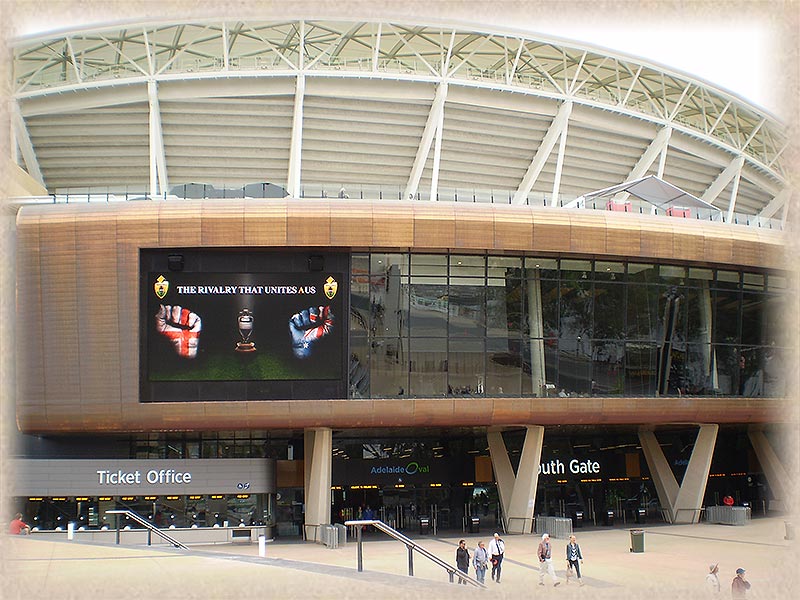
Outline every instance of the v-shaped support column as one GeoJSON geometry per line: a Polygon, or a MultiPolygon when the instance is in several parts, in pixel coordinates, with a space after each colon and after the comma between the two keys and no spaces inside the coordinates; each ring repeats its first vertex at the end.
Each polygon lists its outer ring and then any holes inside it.
{"type": "Polygon", "coordinates": [[[304,455],[305,511],[304,536],[306,540],[320,541],[320,530],[319,525],[331,523],[331,499],[330,495],[332,466],[332,430],[328,428],[313,428],[304,430],[304,455]]]}
{"type": "Polygon", "coordinates": [[[539,468],[543,443],[544,426],[528,426],[520,459],[519,467],[515,475],[512,467],[501,431],[487,431],[488,444],[497,483],[498,493],[508,534],[509,533],[527,533],[531,531],[534,510],[539,468]]]}
{"type": "Polygon", "coordinates": [[[758,460],[761,465],[774,499],[777,503],[782,503],[785,509],[790,509],[790,491],[793,483],[786,469],[775,452],[771,443],[760,426],[749,426],[748,435],[758,460]]]}
{"type": "Polygon", "coordinates": [[[699,521],[700,510],[704,496],[719,425],[713,424],[702,424],[700,428],[683,480],[679,486],[653,430],[639,430],[639,438],[661,505],[667,512],[667,518],[672,523],[695,523],[699,521]]]}

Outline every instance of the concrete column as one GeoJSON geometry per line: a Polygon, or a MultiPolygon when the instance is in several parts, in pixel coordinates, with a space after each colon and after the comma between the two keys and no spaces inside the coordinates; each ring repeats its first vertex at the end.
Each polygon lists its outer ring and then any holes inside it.
{"type": "Polygon", "coordinates": [[[529,533],[531,530],[538,479],[538,475],[544,436],[544,426],[528,426],[509,508],[507,520],[507,533],[529,533]]]}
{"type": "Polygon", "coordinates": [[[790,492],[792,484],[789,475],[773,449],[772,445],[760,427],[752,426],[748,430],[748,435],[758,460],[762,467],[773,497],[775,501],[782,504],[785,510],[790,509],[790,492]]]}
{"type": "Polygon", "coordinates": [[[698,435],[683,480],[679,486],[670,466],[653,432],[648,430],[639,430],[639,438],[661,505],[667,512],[668,520],[672,523],[696,523],[699,519],[699,509],[702,505],[719,425],[713,424],[704,424],[699,427],[698,435]]]}
{"type": "Polygon", "coordinates": [[[514,486],[515,475],[512,467],[502,435],[502,431],[498,430],[491,430],[487,432],[487,437],[491,460],[495,476],[499,499],[501,506],[503,519],[505,519],[509,513],[509,509],[514,486]]]}
{"type": "Polygon", "coordinates": [[[305,429],[304,435],[305,499],[305,536],[307,540],[320,541],[319,525],[330,524],[331,497],[332,441],[332,430],[328,428],[305,429]]]}
{"type": "Polygon", "coordinates": [[[544,352],[542,307],[540,269],[532,269],[527,271],[527,291],[530,357],[532,391],[535,396],[546,396],[545,386],[546,378],[544,352]]]}
{"type": "Polygon", "coordinates": [[[685,474],[678,493],[674,511],[675,517],[673,523],[695,523],[699,521],[700,513],[698,509],[702,506],[719,426],[715,424],[702,424],[700,428],[685,474]]]}
{"type": "Polygon", "coordinates": [[[539,467],[544,435],[544,426],[528,426],[520,459],[518,473],[514,474],[501,431],[487,431],[490,453],[497,483],[498,491],[507,533],[526,533],[530,531],[534,509],[539,467]]]}
{"type": "Polygon", "coordinates": [[[642,448],[659,500],[661,507],[667,511],[668,521],[674,522],[673,508],[679,492],[679,487],[674,475],[653,431],[640,429],[638,435],[642,448]]]}

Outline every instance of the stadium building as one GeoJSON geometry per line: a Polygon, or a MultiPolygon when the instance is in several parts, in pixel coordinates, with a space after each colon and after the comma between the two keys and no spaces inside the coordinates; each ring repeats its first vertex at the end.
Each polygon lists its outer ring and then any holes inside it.
{"type": "Polygon", "coordinates": [[[13,411],[18,432],[11,491],[16,507],[42,530],[72,522],[100,528],[106,509],[129,507],[160,525],[269,524],[279,534],[318,539],[320,525],[371,514],[401,529],[416,528],[423,515],[439,530],[466,527],[473,517],[509,532],[530,532],[541,515],[601,523],[647,519],[691,524],[728,495],[757,514],[785,509],[795,468],[785,442],[794,433],[786,375],[797,341],[784,324],[797,288],[784,256],[790,200],[786,127],[762,109],[686,74],[581,44],[486,28],[390,21],[228,21],[121,24],[17,40],[13,47],[12,148],[15,167],[9,203],[16,221],[9,235],[16,254],[13,411]]]}

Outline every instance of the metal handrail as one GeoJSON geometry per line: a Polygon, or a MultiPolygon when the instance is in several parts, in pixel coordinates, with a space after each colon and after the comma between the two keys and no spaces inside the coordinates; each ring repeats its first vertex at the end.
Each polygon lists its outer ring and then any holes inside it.
{"type": "Polygon", "coordinates": [[[357,530],[358,554],[358,571],[363,572],[362,531],[362,526],[372,526],[406,545],[408,552],[408,562],[409,576],[414,576],[413,567],[413,551],[415,550],[448,572],[450,584],[454,582],[454,575],[467,582],[477,587],[485,589],[485,585],[447,563],[406,536],[379,520],[353,520],[344,522],[346,526],[355,526],[357,530]]]}
{"type": "Polygon", "coordinates": [[[188,550],[187,546],[167,534],[133,511],[127,510],[108,510],[105,514],[112,514],[116,515],[116,544],[120,545],[120,522],[119,515],[124,515],[132,519],[146,528],[148,532],[148,539],[147,544],[149,547],[152,543],[152,533],[155,533],[175,547],[188,550]]]}

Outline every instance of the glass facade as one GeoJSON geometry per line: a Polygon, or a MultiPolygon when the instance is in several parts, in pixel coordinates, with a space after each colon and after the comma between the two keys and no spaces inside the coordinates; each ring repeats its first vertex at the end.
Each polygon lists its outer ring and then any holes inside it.
{"type": "Polygon", "coordinates": [[[349,397],[544,396],[646,396],[683,395],[780,396],[784,393],[781,358],[791,342],[780,326],[779,312],[786,303],[790,284],[786,276],[676,265],[530,257],[389,253],[355,253],[352,258],[349,397]]]}

